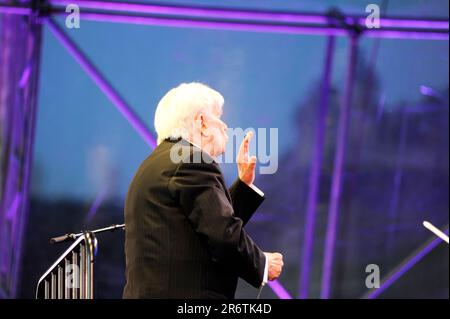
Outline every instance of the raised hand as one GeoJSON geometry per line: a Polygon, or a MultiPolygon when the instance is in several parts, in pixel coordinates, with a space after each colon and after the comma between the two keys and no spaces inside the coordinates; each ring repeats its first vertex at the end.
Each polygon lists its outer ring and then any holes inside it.
{"type": "Polygon", "coordinates": [[[241,144],[236,158],[238,169],[238,175],[241,181],[249,185],[253,184],[255,177],[255,170],[257,158],[254,156],[249,157],[249,145],[250,141],[253,136],[253,132],[251,130],[245,137],[241,144]]]}

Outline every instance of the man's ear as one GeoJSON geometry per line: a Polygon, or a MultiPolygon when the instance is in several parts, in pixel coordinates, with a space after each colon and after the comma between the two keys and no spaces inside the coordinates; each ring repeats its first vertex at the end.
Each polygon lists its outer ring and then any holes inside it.
{"type": "Polygon", "coordinates": [[[207,132],[208,126],[206,117],[202,112],[198,112],[194,117],[194,121],[196,126],[202,135],[207,136],[208,136],[207,132]]]}
{"type": "Polygon", "coordinates": [[[204,114],[203,113],[199,113],[198,116],[198,118],[200,126],[201,133],[206,136],[210,135],[207,133],[208,129],[208,126],[206,118],[204,114]]]}

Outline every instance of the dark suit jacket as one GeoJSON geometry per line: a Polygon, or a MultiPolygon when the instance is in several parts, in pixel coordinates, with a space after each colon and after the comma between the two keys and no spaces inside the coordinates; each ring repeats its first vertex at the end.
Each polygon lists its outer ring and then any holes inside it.
{"type": "Polygon", "coordinates": [[[255,287],[259,287],[262,281],[265,264],[265,255],[247,234],[243,227],[264,199],[238,179],[228,191],[218,164],[198,148],[186,141],[180,140],[164,140],[140,166],[129,188],[125,205],[126,238],[125,243],[126,265],[126,284],[123,294],[124,298],[234,298],[238,277],[242,278],[255,287]],[[181,142],[184,156],[184,162],[174,163],[170,158],[170,152],[173,145],[181,142]],[[204,159],[199,163],[191,163],[200,158],[204,159]]]}

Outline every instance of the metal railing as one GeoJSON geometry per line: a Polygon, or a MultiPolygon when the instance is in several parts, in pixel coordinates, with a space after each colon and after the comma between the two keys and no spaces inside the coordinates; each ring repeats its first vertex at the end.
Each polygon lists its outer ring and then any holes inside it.
{"type": "Polygon", "coordinates": [[[85,232],[72,244],[42,276],[38,282],[36,290],[36,299],[94,299],[94,294],[93,276],[94,274],[94,259],[97,252],[97,240],[93,232],[85,232]]]}

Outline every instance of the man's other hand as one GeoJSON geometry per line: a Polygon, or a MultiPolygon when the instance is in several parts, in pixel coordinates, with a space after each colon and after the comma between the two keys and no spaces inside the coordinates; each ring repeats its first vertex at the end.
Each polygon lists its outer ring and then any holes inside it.
{"type": "Polygon", "coordinates": [[[272,281],[276,279],[280,276],[284,264],[283,262],[283,258],[282,254],[278,253],[270,253],[266,252],[264,253],[266,257],[267,259],[268,257],[268,281],[272,281]]]}

